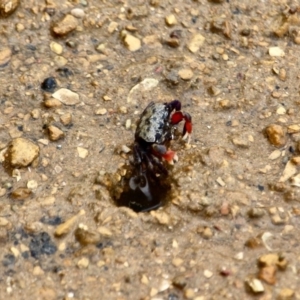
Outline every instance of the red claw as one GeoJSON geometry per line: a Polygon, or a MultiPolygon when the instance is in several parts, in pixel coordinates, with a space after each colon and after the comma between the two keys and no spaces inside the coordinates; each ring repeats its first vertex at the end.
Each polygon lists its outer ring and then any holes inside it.
{"type": "Polygon", "coordinates": [[[185,122],[183,130],[183,139],[185,139],[188,137],[189,137],[188,142],[189,143],[192,130],[192,125],[191,118],[190,114],[181,112],[182,111],[176,111],[171,117],[171,122],[174,126],[183,120],[185,120],[185,122]]]}

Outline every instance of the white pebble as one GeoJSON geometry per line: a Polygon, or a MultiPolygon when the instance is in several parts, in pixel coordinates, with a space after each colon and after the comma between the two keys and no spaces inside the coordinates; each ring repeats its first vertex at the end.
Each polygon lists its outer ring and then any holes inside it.
{"type": "Polygon", "coordinates": [[[270,47],[269,50],[269,55],[273,57],[283,57],[285,54],[283,50],[279,47],[270,47]]]}
{"type": "Polygon", "coordinates": [[[85,16],[85,12],[81,9],[79,8],[75,8],[71,10],[71,13],[74,17],[79,18],[83,18],[85,16]]]}

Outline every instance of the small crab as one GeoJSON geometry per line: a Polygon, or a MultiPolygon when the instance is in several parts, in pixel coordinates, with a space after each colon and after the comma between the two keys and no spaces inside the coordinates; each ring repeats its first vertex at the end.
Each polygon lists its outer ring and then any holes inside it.
{"type": "Polygon", "coordinates": [[[181,112],[181,102],[177,100],[174,100],[169,103],[157,103],[151,102],[144,110],[137,125],[133,152],[134,156],[134,164],[137,170],[138,175],[131,180],[131,185],[134,189],[139,183],[139,187],[147,186],[147,178],[146,173],[153,175],[160,174],[167,174],[167,170],[160,160],[164,160],[171,164],[172,164],[178,160],[176,153],[168,148],[169,143],[174,137],[174,132],[177,124],[184,120],[185,121],[183,129],[183,139],[188,138],[188,142],[190,141],[190,137],[192,130],[192,125],[190,113],[181,112]]]}

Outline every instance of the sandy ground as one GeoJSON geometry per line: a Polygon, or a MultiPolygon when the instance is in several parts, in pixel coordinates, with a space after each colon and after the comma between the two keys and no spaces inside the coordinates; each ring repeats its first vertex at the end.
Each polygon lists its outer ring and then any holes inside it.
{"type": "Polygon", "coordinates": [[[299,99],[300,7],[297,1],[250,1],[165,0],[135,1],[57,0],[33,1],[0,0],[0,177],[0,281],[0,299],[141,299],[145,300],[210,299],[300,299],[299,257],[300,189],[300,130],[299,99]],[[182,101],[182,111],[192,114],[193,130],[190,144],[185,144],[178,133],[171,145],[180,159],[170,170],[163,189],[165,204],[157,210],[138,213],[127,207],[119,207],[117,200],[131,174],[132,147],[136,123],[145,107],[152,101],[165,103],[175,99],[182,101]]]}

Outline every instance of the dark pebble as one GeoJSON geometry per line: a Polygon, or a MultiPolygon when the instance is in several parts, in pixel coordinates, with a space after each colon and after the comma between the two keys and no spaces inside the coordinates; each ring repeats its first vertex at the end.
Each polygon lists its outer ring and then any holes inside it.
{"type": "Polygon", "coordinates": [[[31,44],[27,44],[29,45],[26,45],[26,47],[28,50],[35,51],[37,50],[36,46],[31,44]]]}
{"type": "Polygon", "coordinates": [[[108,70],[109,70],[109,71],[114,69],[114,66],[112,65],[107,65],[102,68],[108,70]]]}
{"type": "Polygon", "coordinates": [[[61,67],[63,68],[59,68],[55,71],[57,71],[61,77],[63,77],[67,78],[74,75],[73,71],[66,67],[61,67]]]}
{"type": "Polygon", "coordinates": [[[26,252],[22,252],[22,254],[21,254],[24,259],[28,259],[30,255],[29,251],[24,251],[26,252]]]}
{"type": "Polygon", "coordinates": [[[77,47],[77,43],[75,41],[69,40],[67,42],[66,40],[66,45],[69,47],[75,49],[73,48],[77,47]]]}
{"type": "Polygon", "coordinates": [[[15,256],[12,254],[6,254],[3,259],[2,262],[3,266],[7,267],[14,264],[15,262],[15,256]]]}
{"type": "Polygon", "coordinates": [[[60,224],[64,221],[58,216],[52,217],[50,217],[45,216],[40,219],[40,222],[45,224],[55,226],[60,224]]]}
{"type": "Polygon", "coordinates": [[[29,245],[31,256],[35,258],[38,258],[43,254],[49,255],[54,254],[57,250],[57,248],[53,241],[51,241],[51,239],[48,233],[44,232],[43,232],[34,236],[31,240],[29,245]]]}
{"type": "Polygon", "coordinates": [[[57,83],[54,77],[48,77],[50,78],[46,78],[43,82],[42,81],[41,88],[44,90],[48,92],[53,92],[57,86],[57,83]]]}
{"type": "Polygon", "coordinates": [[[264,191],[264,186],[260,185],[257,186],[259,191],[264,191]]]}
{"type": "Polygon", "coordinates": [[[63,267],[61,266],[55,266],[52,268],[52,272],[54,273],[58,273],[62,271],[63,269],[63,267]]]}
{"type": "Polygon", "coordinates": [[[174,294],[175,293],[170,293],[168,296],[168,300],[179,300],[179,299],[178,295],[174,294]]]}
{"type": "Polygon", "coordinates": [[[179,78],[177,72],[173,71],[170,71],[170,72],[166,74],[166,78],[167,82],[171,84],[172,85],[178,85],[179,81],[179,78]]]}
{"type": "Polygon", "coordinates": [[[96,243],[96,247],[99,249],[102,249],[108,247],[112,247],[113,245],[114,244],[110,241],[106,241],[108,242],[101,242],[97,244],[96,243]]]}
{"type": "Polygon", "coordinates": [[[187,285],[187,281],[185,277],[181,275],[176,276],[172,281],[172,284],[177,288],[181,289],[185,289],[183,288],[187,285]]]}
{"type": "Polygon", "coordinates": [[[175,30],[170,33],[170,38],[173,38],[180,39],[182,35],[182,30],[175,30]]]}

